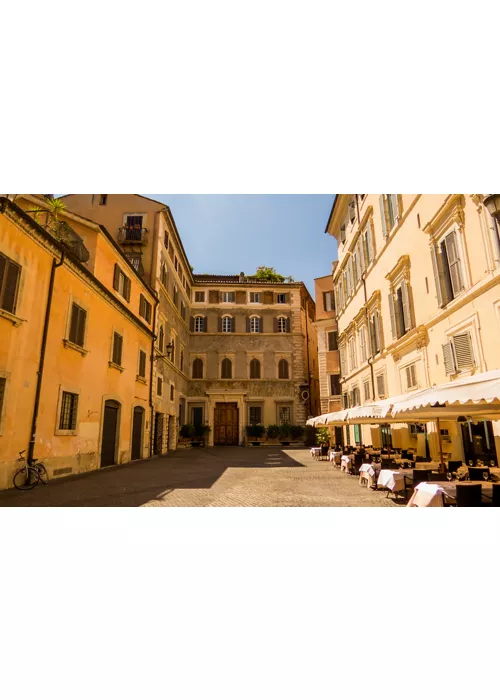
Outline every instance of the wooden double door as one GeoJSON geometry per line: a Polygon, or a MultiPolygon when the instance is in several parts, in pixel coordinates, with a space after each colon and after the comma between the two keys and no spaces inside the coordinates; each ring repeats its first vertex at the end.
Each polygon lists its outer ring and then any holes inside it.
{"type": "Polygon", "coordinates": [[[237,403],[217,403],[214,412],[214,445],[238,445],[238,425],[239,413],[237,403]]]}

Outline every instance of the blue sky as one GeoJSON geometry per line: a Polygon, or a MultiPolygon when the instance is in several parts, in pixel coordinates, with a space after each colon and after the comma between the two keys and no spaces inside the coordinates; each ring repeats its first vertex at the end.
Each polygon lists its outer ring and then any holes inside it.
{"type": "Polygon", "coordinates": [[[242,271],[251,275],[260,264],[275,267],[278,272],[304,282],[314,298],[314,278],[328,274],[331,270],[331,262],[337,257],[335,238],[324,234],[334,195],[177,195],[147,194],[147,196],[166,203],[171,209],[188,256],[197,273],[237,274],[242,271]]]}

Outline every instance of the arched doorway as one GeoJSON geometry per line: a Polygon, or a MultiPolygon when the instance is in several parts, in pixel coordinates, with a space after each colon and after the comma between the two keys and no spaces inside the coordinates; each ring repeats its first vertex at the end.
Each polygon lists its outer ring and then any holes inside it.
{"type": "Polygon", "coordinates": [[[143,407],[138,406],[134,408],[133,417],[132,436],[131,459],[136,460],[142,458],[142,452],[144,428],[144,416],[145,412],[143,407]]]}
{"type": "Polygon", "coordinates": [[[101,447],[101,467],[113,466],[117,462],[116,455],[118,426],[120,403],[114,400],[106,400],[104,408],[104,412],[101,447]]]}

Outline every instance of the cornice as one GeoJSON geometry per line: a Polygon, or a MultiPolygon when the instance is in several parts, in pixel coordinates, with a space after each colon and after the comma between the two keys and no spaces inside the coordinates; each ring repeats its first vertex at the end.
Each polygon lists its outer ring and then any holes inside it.
{"type": "Polygon", "coordinates": [[[421,229],[430,236],[431,240],[434,241],[442,231],[455,223],[463,228],[465,221],[464,209],[465,205],[465,198],[463,194],[450,194],[445,201],[430,220],[421,229]]]}
{"type": "Polygon", "coordinates": [[[401,256],[395,265],[390,272],[386,275],[385,279],[391,283],[398,277],[402,274],[408,282],[409,278],[409,272],[411,265],[410,256],[406,254],[401,256]]]}
{"type": "Polygon", "coordinates": [[[395,362],[398,362],[400,358],[400,354],[411,346],[416,345],[417,349],[421,349],[429,344],[429,336],[425,325],[421,325],[406,333],[404,336],[390,344],[385,350],[387,354],[392,355],[395,362]]]}

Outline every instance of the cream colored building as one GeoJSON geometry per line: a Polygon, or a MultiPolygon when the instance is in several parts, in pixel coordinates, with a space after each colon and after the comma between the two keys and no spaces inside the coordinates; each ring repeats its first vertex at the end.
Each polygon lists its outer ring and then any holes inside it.
{"type": "MultiPolygon", "coordinates": [[[[485,195],[455,194],[431,195],[403,194],[336,196],[326,231],[338,241],[338,265],[333,276],[339,335],[343,406],[352,406],[413,391],[500,367],[500,240],[497,225],[482,204],[485,195]]],[[[453,459],[490,458],[500,453],[500,423],[483,422],[476,424],[450,422],[440,424],[444,451],[453,459]]],[[[350,427],[349,440],[369,444],[392,441],[394,447],[416,444],[424,427],[394,426],[350,427]]],[[[428,447],[432,457],[439,455],[436,425],[427,424],[428,447]]]]}
{"type": "Polygon", "coordinates": [[[338,345],[338,330],[337,326],[332,276],[335,272],[338,263],[334,262],[332,266],[332,274],[316,279],[315,286],[316,319],[315,323],[318,341],[318,356],[320,399],[321,403],[320,410],[322,414],[341,410],[340,367],[338,345]]]}

